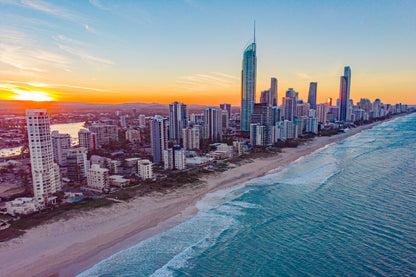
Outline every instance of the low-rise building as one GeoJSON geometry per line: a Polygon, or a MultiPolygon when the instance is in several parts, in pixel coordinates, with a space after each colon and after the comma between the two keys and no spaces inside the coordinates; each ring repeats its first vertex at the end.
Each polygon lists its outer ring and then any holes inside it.
{"type": "Polygon", "coordinates": [[[123,188],[129,185],[130,181],[129,179],[122,178],[124,177],[120,175],[112,175],[108,177],[110,178],[109,179],[110,185],[118,187],[123,188]]]}
{"type": "Polygon", "coordinates": [[[139,160],[138,163],[138,173],[142,180],[151,179],[153,179],[152,162],[149,160],[145,159],[143,160],[139,160]]]}
{"type": "Polygon", "coordinates": [[[17,214],[29,214],[37,211],[41,208],[32,197],[22,197],[22,198],[18,198],[14,200],[6,202],[5,205],[8,214],[13,215],[13,216],[17,214]]]}
{"type": "Polygon", "coordinates": [[[88,171],[87,178],[87,182],[88,188],[94,190],[102,192],[103,191],[107,190],[109,187],[109,170],[105,168],[100,168],[99,164],[93,164],[89,170],[88,171]]]}

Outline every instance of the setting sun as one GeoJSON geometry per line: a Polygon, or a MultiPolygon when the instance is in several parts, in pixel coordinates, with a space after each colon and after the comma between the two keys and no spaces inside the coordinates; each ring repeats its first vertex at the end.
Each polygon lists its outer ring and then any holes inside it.
{"type": "Polygon", "coordinates": [[[13,99],[18,100],[22,100],[41,101],[52,101],[55,99],[48,94],[48,93],[41,91],[27,91],[16,89],[13,90],[13,92],[17,95],[12,96],[13,99]]]}

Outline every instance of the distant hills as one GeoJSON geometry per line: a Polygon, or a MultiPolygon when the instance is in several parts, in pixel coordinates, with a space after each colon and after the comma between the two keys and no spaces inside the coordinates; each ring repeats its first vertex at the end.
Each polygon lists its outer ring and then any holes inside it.
{"type": "MultiPolygon", "coordinates": [[[[5,100],[0,100],[0,114],[25,114],[25,109],[36,108],[43,108],[47,109],[49,113],[73,112],[77,113],[100,112],[114,112],[119,110],[130,114],[134,108],[138,114],[142,113],[148,115],[155,114],[168,115],[168,104],[150,103],[134,103],[112,104],[97,104],[89,103],[67,102],[50,101],[46,102],[27,101],[5,100]]],[[[188,105],[188,113],[200,113],[208,107],[207,105],[188,105]]],[[[239,111],[239,107],[233,107],[233,112],[239,111]]]]}

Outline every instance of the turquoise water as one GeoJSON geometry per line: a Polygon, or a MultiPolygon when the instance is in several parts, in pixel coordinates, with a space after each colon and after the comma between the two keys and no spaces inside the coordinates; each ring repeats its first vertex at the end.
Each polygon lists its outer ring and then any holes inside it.
{"type": "Polygon", "coordinates": [[[219,191],[209,195],[197,204],[201,210],[195,217],[163,233],[146,240],[105,260],[84,272],[79,276],[406,276],[416,276],[416,113],[377,126],[301,159],[283,171],[250,181],[229,190],[219,191]]]}
{"type": "Polygon", "coordinates": [[[71,203],[79,201],[85,198],[83,197],[75,197],[77,198],[73,198],[66,200],[70,203],[71,203]]]}

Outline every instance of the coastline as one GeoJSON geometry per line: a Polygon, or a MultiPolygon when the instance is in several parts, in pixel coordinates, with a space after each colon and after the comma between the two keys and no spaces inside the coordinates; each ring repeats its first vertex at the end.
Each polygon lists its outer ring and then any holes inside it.
{"type": "Polygon", "coordinates": [[[134,245],[140,241],[166,230],[189,219],[197,213],[196,203],[207,194],[222,189],[230,188],[238,184],[269,174],[272,169],[274,173],[283,169],[299,159],[325,147],[330,144],[338,142],[381,123],[397,118],[393,116],[391,119],[357,127],[346,132],[330,137],[318,137],[296,148],[286,148],[276,156],[263,159],[258,159],[251,163],[247,163],[224,172],[206,176],[203,183],[195,185],[188,185],[164,194],[153,194],[149,196],[135,198],[129,202],[116,204],[109,208],[103,208],[73,216],[67,220],[62,220],[39,226],[28,231],[22,237],[0,244],[0,258],[3,262],[0,266],[0,275],[27,276],[28,271],[33,276],[73,276],[85,270],[115,253],[134,245]]]}

